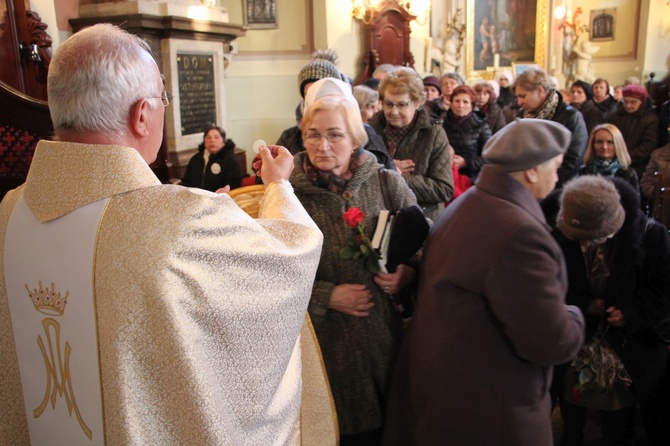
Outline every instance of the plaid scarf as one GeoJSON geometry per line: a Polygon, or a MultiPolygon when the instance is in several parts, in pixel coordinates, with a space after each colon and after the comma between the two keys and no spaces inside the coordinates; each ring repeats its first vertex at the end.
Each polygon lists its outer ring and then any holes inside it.
{"type": "Polygon", "coordinates": [[[524,114],[524,118],[530,118],[550,120],[554,116],[559,100],[558,93],[553,89],[549,91],[549,92],[547,97],[537,110],[530,112],[526,111],[524,114]]]}
{"type": "Polygon", "coordinates": [[[596,175],[611,176],[615,175],[617,171],[622,170],[622,166],[617,158],[610,160],[603,159],[595,156],[588,165],[586,169],[587,172],[592,175],[596,175]]]}
{"type": "Polygon", "coordinates": [[[364,151],[361,147],[353,151],[347,171],[340,176],[338,176],[328,172],[322,171],[313,166],[307,155],[303,160],[303,167],[306,177],[314,184],[318,187],[326,189],[333,193],[340,194],[344,191],[355,170],[363,163],[365,159],[362,155],[364,151]]]}
{"type": "Polygon", "coordinates": [[[400,142],[412,129],[415,125],[417,121],[418,117],[418,113],[415,112],[415,114],[411,122],[406,126],[398,128],[387,124],[384,129],[384,138],[389,154],[393,158],[400,142]]]}

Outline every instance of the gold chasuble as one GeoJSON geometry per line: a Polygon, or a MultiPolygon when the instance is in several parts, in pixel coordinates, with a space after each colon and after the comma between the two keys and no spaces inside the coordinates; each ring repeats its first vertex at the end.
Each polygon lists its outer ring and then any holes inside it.
{"type": "Polygon", "coordinates": [[[258,220],[251,219],[227,195],[160,184],[138,153],[132,148],[43,141],[38,144],[26,183],[6,196],[0,206],[0,384],[0,445],[330,445],[337,445],[337,421],[319,348],[306,312],[322,243],[322,234],[299,203],[287,181],[270,184],[265,192],[258,220]]]}

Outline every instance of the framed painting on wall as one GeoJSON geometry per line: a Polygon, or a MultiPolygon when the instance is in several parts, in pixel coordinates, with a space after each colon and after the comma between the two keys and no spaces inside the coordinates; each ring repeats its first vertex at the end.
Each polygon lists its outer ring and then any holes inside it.
{"type": "Polygon", "coordinates": [[[249,29],[271,29],[278,28],[277,15],[277,0],[244,0],[244,20],[249,29]]]}
{"type": "Polygon", "coordinates": [[[616,8],[609,8],[611,9],[595,10],[590,11],[590,38],[589,40],[598,42],[601,41],[609,41],[614,40],[615,36],[616,12],[616,8]]]}
{"type": "Polygon", "coordinates": [[[499,67],[511,67],[512,63],[535,64],[543,66],[545,61],[549,18],[549,0],[467,0],[467,31],[466,76],[471,77],[482,77],[482,73],[494,66],[494,59],[499,67]]]}
{"type": "Polygon", "coordinates": [[[593,59],[618,60],[632,60],[637,58],[638,39],[640,31],[641,0],[608,0],[607,8],[603,8],[603,0],[580,0],[585,16],[589,18],[589,40],[597,44],[599,50],[593,55],[593,59]]]}

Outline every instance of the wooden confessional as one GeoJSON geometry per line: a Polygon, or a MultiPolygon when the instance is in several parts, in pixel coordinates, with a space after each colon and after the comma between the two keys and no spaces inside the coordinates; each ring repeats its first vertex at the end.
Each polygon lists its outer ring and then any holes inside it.
{"type": "MultiPolygon", "coordinates": [[[[47,97],[47,75],[51,57],[52,40],[47,31],[47,25],[41,22],[40,15],[30,10],[28,0],[0,0],[0,200],[10,190],[24,183],[38,140],[53,138],[53,128],[48,108],[47,97]]],[[[167,183],[169,179],[168,147],[164,128],[163,141],[156,160],[150,167],[162,182],[167,183]]]]}
{"type": "Polygon", "coordinates": [[[374,71],[379,65],[386,64],[401,66],[414,67],[414,58],[410,50],[409,38],[411,30],[409,23],[417,17],[410,13],[394,0],[386,0],[380,3],[381,8],[377,11],[371,12],[363,22],[367,36],[367,50],[363,58],[363,68],[354,84],[359,84],[371,77],[374,71]]]}

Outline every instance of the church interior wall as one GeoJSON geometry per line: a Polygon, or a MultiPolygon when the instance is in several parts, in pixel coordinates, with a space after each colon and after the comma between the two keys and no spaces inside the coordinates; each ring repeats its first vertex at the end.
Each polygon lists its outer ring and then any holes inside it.
{"type": "MultiPolygon", "coordinates": [[[[277,5],[278,29],[248,29],[246,35],[236,40],[236,53],[230,55],[225,77],[226,87],[226,122],[221,123],[239,146],[248,150],[248,163],[252,160],[251,147],[256,139],[262,138],[269,143],[275,142],[283,130],[295,124],[295,108],[300,100],[296,80],[297,74],[315,49],[328,47],[336,50],[339,56],[339,69],[354,79],[362,69],[361,62],[365,49],[364,25],[351,17],[351,1],[335,0],[283,0],[277,5]]],[[[633,57],[595,58],[592,65],[598,77],[605,77],[613,84],[621,83],[627,76],[636,75],[643,79],[651,72],[655,72],[658,80],[668,73],[670,38],[670,7],[665,0],[640,0],[640,22],[636,52],[633,57]]],[[[68,19],[78,17],[78,6],[87,0],[32,0],[38,13],[53,4],[54,14],[44,14],[51,34],[56,44],[71,35],[68,19]]],[[[422,76],[426,75],[425,56],[430,35],[430,19],[425,24],[411,23],[410,47],[415,59],[415,67],[422,76]]],[[[227,9],[230,23],[243,24],[243,0],[220,0],[221,6],[227,9]]],[[[441,3],[445,10],[464,4],[464,0],[432,0],[441,3]]],[[[560,3],[565,3],[560,0],[552,0],[551,8],[560,3]]],[[[579,1],[573,0],[571,5],[579,7],[579,1]]],[[[548,48],[555,48],[549,41],[548,48]]]]}

